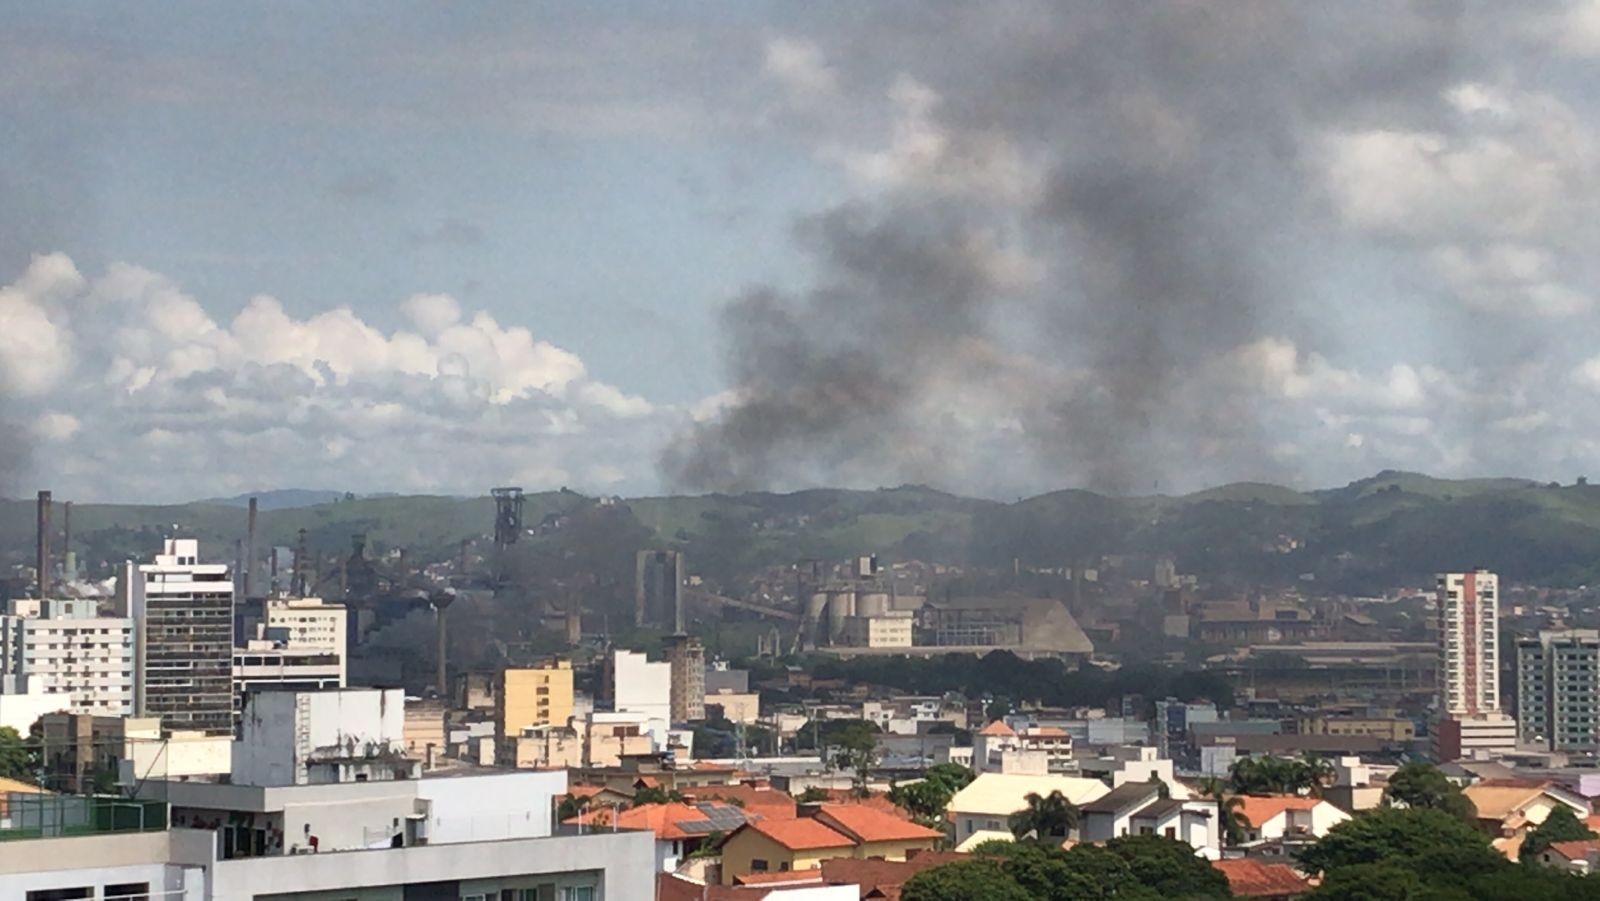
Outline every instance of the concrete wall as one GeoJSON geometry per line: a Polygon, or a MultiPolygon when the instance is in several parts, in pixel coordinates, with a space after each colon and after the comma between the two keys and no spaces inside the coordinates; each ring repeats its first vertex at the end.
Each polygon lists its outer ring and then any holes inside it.
{"type": "Polygon", "coordinates": [[[404,692],[399,689],[373,689],[361,688],[309,692],[277,691],[254,693],[247,698],[241,724],[243,739],[233,745],[232,770],[235,781],[244,784],[275,785],[295,784],[304,780],[303,761],[317,752],[329,753],[341,748],[359,757],[373,747],[404,748],[404,692]],[[302,706],[306,730],[304,743],[298,739],[296,725],[302,706]]]}
{"type": "MultiPolygon", "coordinates": [[[[647,901],[654,896],[654,836],[645,832],[625,832],[454,845],[428,845],[408,848],[225,861],[216,864],[212,897],[216,901],[252,901],[257,897],[319,892],[341,892],[340,897],[353,897],[352,888],[375,889],[386,886],[460,880],[462,894],[520,884],[520,877],[547,875],[560,884],[595,884],[597,898],[606,901],[647,901]]],[[[380,897],[364,890],[359,897],[380,897]]]]}
{"type": "Polygon", "coordinates": [[[211,863],[210,834],[181,829],[154,833],[92,835],[22,841],[0,845],[0,901],[25,901],[29,892],[89,887],[95,899],[104,898],[106,886],[147,882],[153,897],[168,901],[206,901],[205,867],[211,863]]]}
{"type": "Polygon", "coordinates": [[[557,770],[464,777],[423,779],[415,782],[417,798],[427,803],[429,844],[543,837],[551,835],[555,798],[567,792],[567,771],[557,770]]]}

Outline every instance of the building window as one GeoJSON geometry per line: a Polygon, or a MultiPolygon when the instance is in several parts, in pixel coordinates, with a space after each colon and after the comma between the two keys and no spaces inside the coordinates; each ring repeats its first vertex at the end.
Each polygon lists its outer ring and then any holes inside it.
{"type": "Polygon", "coordinates": [[[563,892],[562,901],[594,901],[594,888],[591,886],[577,886],[566,888],[563,892]]]}
{"type": "Polygon", "coordinates": [[[769,864],[767,860],[763,859],[752,859],[750,866],[752,872],[766,872],[769,868],[769,864]]]}

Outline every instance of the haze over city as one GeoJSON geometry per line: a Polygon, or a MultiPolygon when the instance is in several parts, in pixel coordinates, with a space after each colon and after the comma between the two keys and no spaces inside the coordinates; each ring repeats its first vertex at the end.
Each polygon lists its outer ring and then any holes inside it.
{"type": "Polygon", "coordinates": [[[921,483],[1003,499],[1073,486],[1120,493],[1179,492],[1241,479],[1326,488],[1385,469],[1567,480],[1585,471],[1600,438],[1600,357],[1595,356],[1596,95],[1586,87],[1600,46],[1600,9],[1591,4],[1002,4],[808,3],[401,6],[22,5],[0,15],[0,416],[0,494],[23,497],[38,483],[82,500],[173,501],[276,487],[465,494],[507,483],[625,494],[921,483]]]}

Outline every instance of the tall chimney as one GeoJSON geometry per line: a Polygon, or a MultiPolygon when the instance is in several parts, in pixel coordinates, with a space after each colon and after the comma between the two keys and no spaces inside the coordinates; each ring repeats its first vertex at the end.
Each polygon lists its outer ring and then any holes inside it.
{"type": "Polygon", "coordinates": [[[40,490],[37,497],[36,547],[37,585],[39,598],[43,599],[49,596],[51,579],[50,572],[51,557],[50,550],[50,528],[52,497],[50,490],[40,490]]]}
{"type": "Polygon", "coordinates": [[[248,506],[243,588],[245,597],[250,598],[255,597],[254,589],[258,555],[256,542],[258,505],[257,498],[252,496],[248,502],[248,506]]]}
{"type": "Polygon", "coordinates": [[[72,513],[73,502],[69,500],[63,503],[63,545],[61,550],[64,555],[70,553],[72,548],[71,511],[72,513]]]}

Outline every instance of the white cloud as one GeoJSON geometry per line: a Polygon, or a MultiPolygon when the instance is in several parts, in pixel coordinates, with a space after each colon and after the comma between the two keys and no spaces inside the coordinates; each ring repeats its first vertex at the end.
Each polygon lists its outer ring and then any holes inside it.
{"type": "Polygon", "coordinates": [[[73,363],[74,349],[63,303],[82,287],[83,279],[69,258],[62,254],[36,255],[17,282],[0,289],[0,375],[13,392],[26,396],[38,396],[48,391],[69,372],[73,363]]]}
{"type": "Polygon", "coordinates": [[[575,484],[611,485],[649,477],[651,464],[645,439],[659,415],[676,414],[590,376],[579,356],[538,338],[525,326],[503,325],[485,311],[466,313],[446,295],[414,295],[400,306],[413,330],[381,330],[345,306],[297,318],[272,296],[256,296],[228,320],[219,320],[172,279],[138,266],[116,263],[92,281],[83,278],[67,257],[41,255],[13,284],[0,288],[0,372],[26,407],[13,411],[31,424],[33,439],[62,446],[49,465],[84,480],[75,489],[82,494],[130,491],[170,499],[227,489],[240,479],[253,485],[327,483],[376,489],[467,490],[515,472],[532,473],[525,456],[544,457],[543,469],[575,484]],[[161,475],[175,470],[186,474],[180,485],[161,475]]]}

